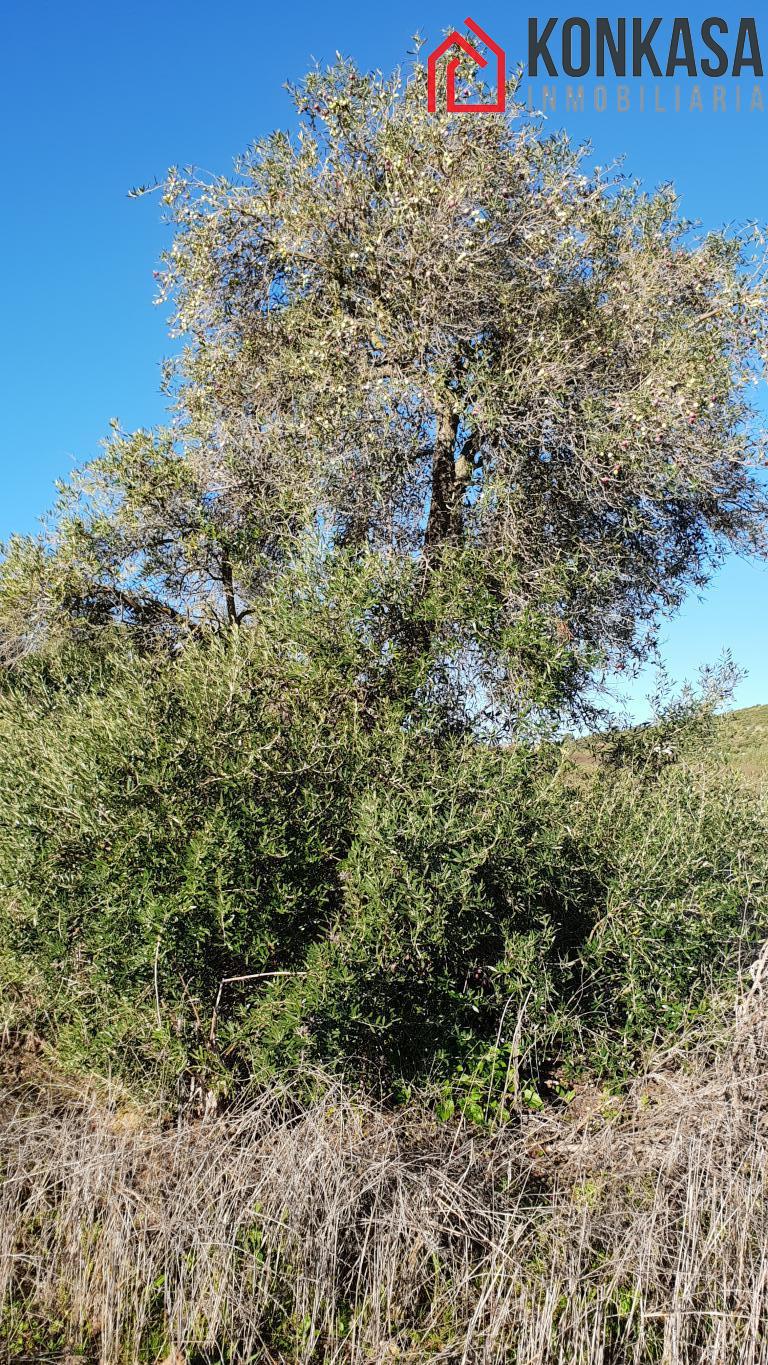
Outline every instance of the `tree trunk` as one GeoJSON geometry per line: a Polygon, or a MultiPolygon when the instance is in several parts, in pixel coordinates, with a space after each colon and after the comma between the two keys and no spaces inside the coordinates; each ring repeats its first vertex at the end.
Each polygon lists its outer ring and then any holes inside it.
{"type": "Polygon", "coordinates": [[[458,543],[461,537],[462,525],[462,504],[468,480],[465,476],[464,462],[455,458],[459,419],[454,413],[443,413],[438,416],[436,436],[432,464],[431,498],[424,543],[425,558],[433,561],[438,559],[444,546],[450,543],[458,543]]]}
{"type": "Polygon", "coordinates": [[[221,568],[221,575],[227,613],[227,620],[229,625],[239,624],[239,620],[236,603],[232,565],[228,558],[223,558],[221,568]]]}

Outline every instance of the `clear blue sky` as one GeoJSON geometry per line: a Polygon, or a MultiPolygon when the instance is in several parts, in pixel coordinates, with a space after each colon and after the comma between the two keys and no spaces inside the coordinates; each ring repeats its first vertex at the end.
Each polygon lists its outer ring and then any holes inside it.
{"type": "MultiPolygon", "coordinates": [[[[252,139],[292,119],[282,81],[301,76],[313,57],[331,60],[337,47],[364,66],[390,67],[405,57],[416,29],[433,45],[447,26],[461,26],[467,11],[506,48],[510,64],[524,57],[528,15],[642,13],[608,4],[541,7],[464,0],[397,0],[386,7],[341,3],[264,6],[240,0],[154,4],[139,0],[127,6],[14,0],[4,11],[0,81],[3,201],[0,242],[4,271],[3,401],[0,446],[4,494],[0,511],[0,539],[13,530],[30,530],[51,501],[53,480],[95,453],[113,415],[126,427],[151,424],[163,418],[158,364],[169,348],[163,314],[152,306],[153,269],[166,239],[156,197],[131,202],[125,195],[130,186],[159,177],[174,162],[222,172],[252,139]]],[[[651,185],[672,179],[682,191],[685,211],[708,227],[755,218],[768,222],[767,112],[618,113],[556,113],[549,121],[593,142],[594,160],[602,165],[625,153],[627,168],[651,185]]],[[[742,705],[768,700],[767,569],[731,561],[700,602],[693,602],[664,630],[670,671],[681,679],[728,647],[750,674],[736,698],[742,705]]],[[[751,10],[720,3],[715,11],[731,22],[751,10]]],[[[676,9],[700,24],[710,8],[676,9]]]]}

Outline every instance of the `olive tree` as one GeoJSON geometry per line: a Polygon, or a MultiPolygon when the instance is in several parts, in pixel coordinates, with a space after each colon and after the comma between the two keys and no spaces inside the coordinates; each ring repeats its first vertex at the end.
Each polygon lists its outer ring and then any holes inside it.
{"type": "Polygon", "coordinates": [[[166,633],[248,626],[263,593],[289,575],[298,556],[347,556],[351,570],[375,558],[403,608],[380,626],[383,640],[438,659],[475,660],[474,695],[518,685],[524,663],[519,623],[537,638],[534,665],[555,671],[562,696],[577,697],[595,665],[625,667],[647,650],[662,613],[675,609],[688,587],[703,584],[725,550],[763,551],[766,503],[755,468],[762,458],[763,433],[749,397],[766,358],[766,257],[760,232],[699,234],[684,220],[671,187],[650,193],[618,174],[588,169],[588,152],[547,129],[516,102],[513,81],[506,115],[434,115],[427,111],[425,70],[418,61],[407,77],[364,74],[342,59],[291,90],[296,109],[293,132],[276,132],[246,151],[231,178],[170,171],[161,191],[175,234],[159,276],[184,348],[166,375],[173,417],[165,432],[115,433],[104,453],[64,488],[50,529],[39,541],[17,540],[8,548],[3,573],[4,631],[9,655],[57,629],[114,619],[166,633]]]}

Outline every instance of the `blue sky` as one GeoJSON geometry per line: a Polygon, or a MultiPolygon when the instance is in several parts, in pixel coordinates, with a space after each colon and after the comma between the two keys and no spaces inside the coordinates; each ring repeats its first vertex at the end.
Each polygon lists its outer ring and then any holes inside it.
{"type": "MultiPolygon", "coordinates": [[[[417,29],[434,46],[447,26],[461,27],[468,9],[451,0],[396,0],[385,8],[348,3],[292,4],[271,8],[245,3],[135,3],[122,7],[94,3],[48,4],[14,0],[4,11],[0,80],[3,200],[0,241],[4,272],[3,398],[0,449],[4,494],[0,508],[0,539],[14,530],[31,530],[52,499],[53,481],[96,452],[112,416],[128,428],[162,420],[159,363],[170,348],[162,310],[153,307],[153,268],[167,239],[156,197],[129,201],[128,188],[161,176],[169,165],[193,163],[210,171],[227,171],[239,150],[274,126],[290,126],[291,108],[281,83],[299,77],[314,58],[330,61],[337,47],[366,66],[389,68],[406,57],[417,29]]],[[[626,153],[626,168],[650,185],[674,179],[683,196],[684,211],[708,227],[754,219],[768,223],[768,112],[735,112],[728,78],[726,113],[709,108],[711,81],[702,80],[705,112],[640,112],[635,88],[630,112],[617,114],[611,77],[607,112],[595,112],[588,81],[585,113],[563,111],[566,79],[558,81],[559,106],[549,122],[593,142],[595,162],[603,165],[626,153]]],[[[739,705],[768,702],[768,632],[766,628],[767,568],[729,560],[701,602],[693,601],[663,630],[670,673],[681,679],[728,648],[749,674],[738,693],[739,705]]],[[[506,49],[511,66],[525,55],[528,16],[643,13],[614,6],[504,6],[493,0],[472,0],[471,16],[506,49]]],[[[715,11],[735,27],[742,10],[720,3],[715,11]]],[[[712,10],[677,6],[696,26],[712,10]]],[[[746,103],[754,83],[748,75],[741,80],[746,103]]],[[[637,686],[634,706],[641,715],[643,685],[637,686]]],[[[768,62],[768,22],[762,22],[766,58],[768,62]]],[[[685,108],[691,82],[682,82],[685,108]]],[[[761,85],[768,106],[768,77],[761,85]]]]}

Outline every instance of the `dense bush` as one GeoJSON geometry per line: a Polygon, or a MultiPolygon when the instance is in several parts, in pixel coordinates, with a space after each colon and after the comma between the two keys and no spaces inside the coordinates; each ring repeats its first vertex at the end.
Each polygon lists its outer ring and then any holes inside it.
{"type": "Polygon", "coordinates": [[[591,1032],[593,1061],[619,1071],[633,1060],[638,1043],[683,1036],[682,1024],[708,1010],[735,969],[747,970],[768,933],[768,865],[765,824],[758,803],[714,753],[706,751],[681,756],[657,773],[648,769],[599,772],[583,801],[584,835],[592,850],[584,855],[603,868],[603,897],[589,939],[581,948],[579,969],[583,985],[580,1004],[582,1023],[591,1032]]]}
{"type": "Polygon", "coordinates": [[[479,738],[459,723],[447,682],[442,697],[408,710],[404,689],[376,676],[394,664],[374,651],[339,595],[269,603],[251,629],[191,643],[173,657],[141,654],[117,634],[101,636],[101,645],[33,659],[4,676],[0,700],[0,795],[5,813],[0,840],[3,999],[8,1027],[37,1029],[69,1064],[119,1072],[133,1085],[180,1084],[184,1093],[227,1092],[242,1077],[318,1061],[382,1081],[389,1092],[429,1076],[450,1108],[458,1096],[477,1119],[524,1095],[530,1103],[566,1055],[572,1072],[589,1061],[618,1076],[639,1049],[707,1000],[768,927],[764,833],[756,806],[713,762],[684,751],[658,764],[631,751],[575,782],[557,745],[540,737],[510,745],[479,738]]]}
{"type": "Polygon", "coordinates": [[[7,816],[2,841],[6,990],[53,1024],[65,1054],[103,1066],[139,1059],[212,1072],[225,1057],[227,1069],[311,1056],[348,1057],[403,1075],[431,1063],[435,1054],[462,1055],[472,1037],[492,1031],[499,1000],[530,987],[542,1001],[553,920],[550,889],[562,860],[547,798],[535,781],[549,759],[506,751],[406,728],[398,714],[362,717],[337,665],[290,656],[282,643],[255,631],[229,642],[195,646],[169,664],[114,652],[95,660],[71,658],[29,668],[7,680],[2,701],[2,794],[7,816]],[[264,977],[220,986],[222,979],[256,973],[264,977]]]}

